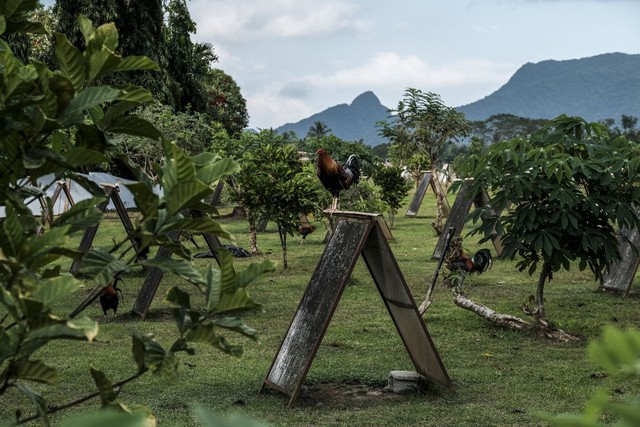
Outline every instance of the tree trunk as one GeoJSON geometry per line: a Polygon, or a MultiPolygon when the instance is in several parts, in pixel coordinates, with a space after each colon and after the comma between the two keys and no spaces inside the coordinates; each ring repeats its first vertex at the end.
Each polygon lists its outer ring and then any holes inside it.
{"type": "Polygon", "coordinates": [[[532,313],[535,319],[542,319],[545,317],[544,300],[544,289],[545,283],[550,276],[552,269],[551,264],[547,261],[545,261],[541,270],[537,285],[536,294],[536,307],[532,313]]]}
{"type": "Polygon", "coordinates": [[[260,251],[257,244],[257,236],[255,220],[251,219],[249,221],[250,236],[249,243],[250,251],[252,255],[259,255],[260,251]]]}
{"type": "Polygon", "coordinates": [[[280,239],[282,251],[283,263],[283,268],[286,269],[288,268],[287,253],[287,237],[286,233],[279,223],[278,225],[278,231],[280,239]]]}

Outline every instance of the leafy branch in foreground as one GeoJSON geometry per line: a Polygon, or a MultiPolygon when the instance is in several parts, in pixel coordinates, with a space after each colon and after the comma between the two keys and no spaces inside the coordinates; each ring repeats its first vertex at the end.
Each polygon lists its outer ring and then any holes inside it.
{"type": "MultiPolygon", "coordinates": [[[[640,331],[632,327],[623,331],[612,326],[606,326],[603,331],[602,338],[589,343],[588,352],[589,360],[617,380],[640,376],[640,331]]],[[[582,414],[568,414],[556,416],[543,415],[543,419],[553,426],[562,427],[601,427],[612,424],[603,422],[605,415],[609,420],[613,417],[620,426],[631,426],[640,424],[640,399],[629,399],[622,401],[613,397],[602,388],[590,398],[582,414]]]]}
{"type": "MultiPolygon", "coordinates": [[[[171,376],[177,371],[177,352],[194,353],[194,343],[205,343],[234,356],[242,355],[242,348],[229,342],[221,330],[257,339],[257,332],[243,322],[238,314],[261,307],[248,294],[247,287],[257,276],[274,268],[269,262],[255,264],[240,272],[233,270],[230,255],[220,254],[222,267],[218,270],[211,268],[204,274],[194,268],[189,249],[170,236],[179,232],[204,232],[228,236],[215,219],[216,210],[201,201],[211,195],[217,181],[238,170],[237,163],[205,152],[191,158],[173,143],[166,141],[151,123],[136,116],[135,108],[153,100],[149,92],[137,86],[101,86],[97,82],[101,77],[117,72],[155,69],[156,65],[146,57],[121,57],[115,53],[119,34],[112,23],[94,28],[89,20],[81,16],[79,23],[87,47],[82,53],[61,34],[54,34],[56,55],[60,70],[53,71],[37,61],[24,64],[14,56],[4,36],[14,33],[43,32],[42,25],[28,20],[35,1],[18,0],[0,4],[0,181],[0,306],[0,399],[10,389],[19,390],[36,408],[42,425],[49,425],[48,414],[99,396],[103,407],[114,407],[127,412],[134,411],[118,401],[119,387],[148,372],[171,376]],[[71,317],[56,312],[57,302],[74,297],[83,280],[101,287],[111,282],[115,277],[141,265],[156,267],[179,276],[206,296],[206,307],[198,310],[189,304],[190,294],[176,287],[169,292],[168,299],[175,307],[178,338],[168,350],[150,336],[133,333],[132,350],[137,369],[129,378],[113,383],[99,369],[90,370],[98,391],[64,404],[49,406],[42,395],[31,386],[32,382],[56,385],[61,381],[53,364],[37,359],[38,350],[56,340],[93,341],[98,333],[98,324],[87,317],[71,317]],[[102,219],[102,212],[95,207],[105,198],[104,191],[79,173],[105,161],[107,152],[115,144],[112,135],[129,134],[162,140],[165,161],[158,169],[164,192],[162,197],[154,193],[151,180],[136,165],[128,164],[138,180],[128,185],[141,212],[131,236],[139,243],[138,249],[121,242],[110,249],[94,248],[83,254],[68,248],[72,233],[97,225],[102,219]],[[28,205],[39,198],[51,210],[45,189],[37,185],[38,179],[53,174],[53,182],[70,177],[95,197],[78,203],[48,224],[52,211],[34,215],[28,205]],[[158,247],[170,248],[176,255],[175,259],[139,261],[130,253],[158,247]],[[62,270],[60,262],[65,259],[81,259],[80,277],[62,270]],[[205,215],[194,218],[187,213],[196,209],[205,215]]],[[[150,416],[148,409],[138,408],[136,412],[150,416]]],[[[19,423],[32,419],[19,417],[19,423]]]]}

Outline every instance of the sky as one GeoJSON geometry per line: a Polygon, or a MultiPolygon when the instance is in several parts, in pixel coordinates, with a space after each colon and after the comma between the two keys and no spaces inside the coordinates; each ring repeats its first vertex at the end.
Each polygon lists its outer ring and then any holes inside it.
{"type": "Polygon", "coordinates": [[[612,52],[640,54],[640,0],[291,0],[187,0],[191,16],[198,26],[193,41],[211,43],[220,60],[212,66],[222,70],[236,81],[247,103],[251,127],[258,129],[273,128],[303,119],[337,104],[348,103],[364,91],[373,91],[386,107],[395,108],[408,87],[439,94],[446,105],[456,107],[476,101],[498,90],[522,65],[547,60],[577,59],[612,52]]]}

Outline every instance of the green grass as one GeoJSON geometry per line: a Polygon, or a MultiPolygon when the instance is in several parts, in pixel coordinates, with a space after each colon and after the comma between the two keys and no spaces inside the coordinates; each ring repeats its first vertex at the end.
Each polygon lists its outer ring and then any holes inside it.
{"type": "MultiPolygon", "coordinates": [[[[582,338],[576,343],[554,343],[531,333],[518,333],[494,327],[481,318],[454,305],[451,292],[438,282],[433,303],[423,318],[455,388],[449,390],[434,385],[420,395],[393,395],[382,391],[391,370],[413,370],[413,366],[363,261],[359,260],[307,376],[301,395],[292,407],[287,407],[288,397],[268,388],[258,393],[324,248],[324,227],[320,225],[302,246],[295,237],[289,240],[289,270],[283,270],[277,232],[271,223],[266,232],[259,234],[258,243],[264,254],[257,258],[277,261],[277,271],[261,276],[251,287],[251,295],[265,306],[263,312],[246,314],[246,322],[260,331],[260,343],[230,336],[245,346],[244,358],[238,360],[202,345],[195,356],[181,356],[179,378],[172,383],[149,374],[123,388],[119,398],[127,404],[148,404],[161,426],[191,426],[197,424],[189,407],[199,403],[222,415],[240,413],[279,426],[385,426],[389,425],[486,426],[543,426],[538,413],[580,412],[591,394],[599,388],[627,396],[640,394],[640,381],[621,382],[603,375],[586,359],[587,340],[599,337],[603,325],[610,322],[622,328],[639,325],[637,298],[596,292],[596,285],[589,271],[558,272],[546,290],[548,317],[565,330],[582,338]]],[[[130,330],[152,333],[165,345],[175,338],[175,326],[163,296],[168,288],[180,283],[175,277],[165,276],[145,322],[128,314],[144,279],[142,272],[126,276],[120,316],[105,322],[97,302],[84,312],[100,322],[100,337],[95,343],[59,342],[46,347],[37,356],[60,369],[61,385],[57,388],[32,385],[45,392],[50,404],[61,404],[95,389],[87,367],[101,368],[114,383],[136,371],[131,355],[130,330]]],[[[404,218],[404,210],[397,216],[390,247],[418,305],[422,300],[438,261],[431,259],[437,238],[430,224],[434,215],[433,196],[428,194],[416,218],[404,218]]],[[[518,271],[510,260],[496,260],[492,269],[479,276],[470,276],[465,284],[467,296],[498,311],[524,317],[519,308],[535,290],[536,279],[518,271]]],[[[0,421],[11,421],[16,408],[32,414],[32,405],[14,392],[1,397],[0,421]]],[[[101,225],[94,245],[105,245],[123,233],[119,220],[111,216],[101,225]]],[[[236,244],[248,248],[248,226],[244,220],[223,220],[224,226],[236,236],[236,244]]],[[[79,411],[96,409],[100,402],[94,400],[52,418],[56,422],[79,411]]],[[[70,312],[91,289],[90,284],[62,306],[60,312],[70,312]]],[[[465,248],[477,251],[476,239],[467,238],[465,248]]],[[[237,270],[256,259],[236,259],[237,270]]],[[[215,260],[198,258],[195,262],[204,268],[215,260]]]]}

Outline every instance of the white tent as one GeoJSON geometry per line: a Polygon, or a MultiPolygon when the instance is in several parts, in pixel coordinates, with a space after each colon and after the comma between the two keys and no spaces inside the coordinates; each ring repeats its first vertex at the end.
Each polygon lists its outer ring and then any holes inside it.
{"type": "MultiPolygon", "coordinates": [[[[80,174],[99,185],[103,184],[118,185],[119,189],[119,195],[127,209],[136,208],[133,194],[126,188],[125,184],[135,182],[123,178],[117,177],[108,173],[94,172],[87,174],[80,174]]],[[[91,194],[83,187],[78,183],[72,180],[67,180],[66,182],[71,194],[74,203],[91,198],[91,194]]],[[[42,177],[37,180],[37,184],[42,190],[46,189],[46,193],[48,197],[52,197],[58,185],[53,182],[55,176],[51,174],[42,177]]],[[[58,215],[62,213],[71,206],[64,193],[61,192],[53,208],[54,215],[58,215]]],[[[35,215],[40,215],[43,211],[39,200],[35,199],[27,205],[35,215]]],[[[110,210],[116,210],[111,200],[105,209],[110,210]]],[[[5,207],[0,205],[0,217],[5,217],[5,207]]],[[[161,196],[162,190],[158,187],[154,187],[154,192],[161,196]]]]}

